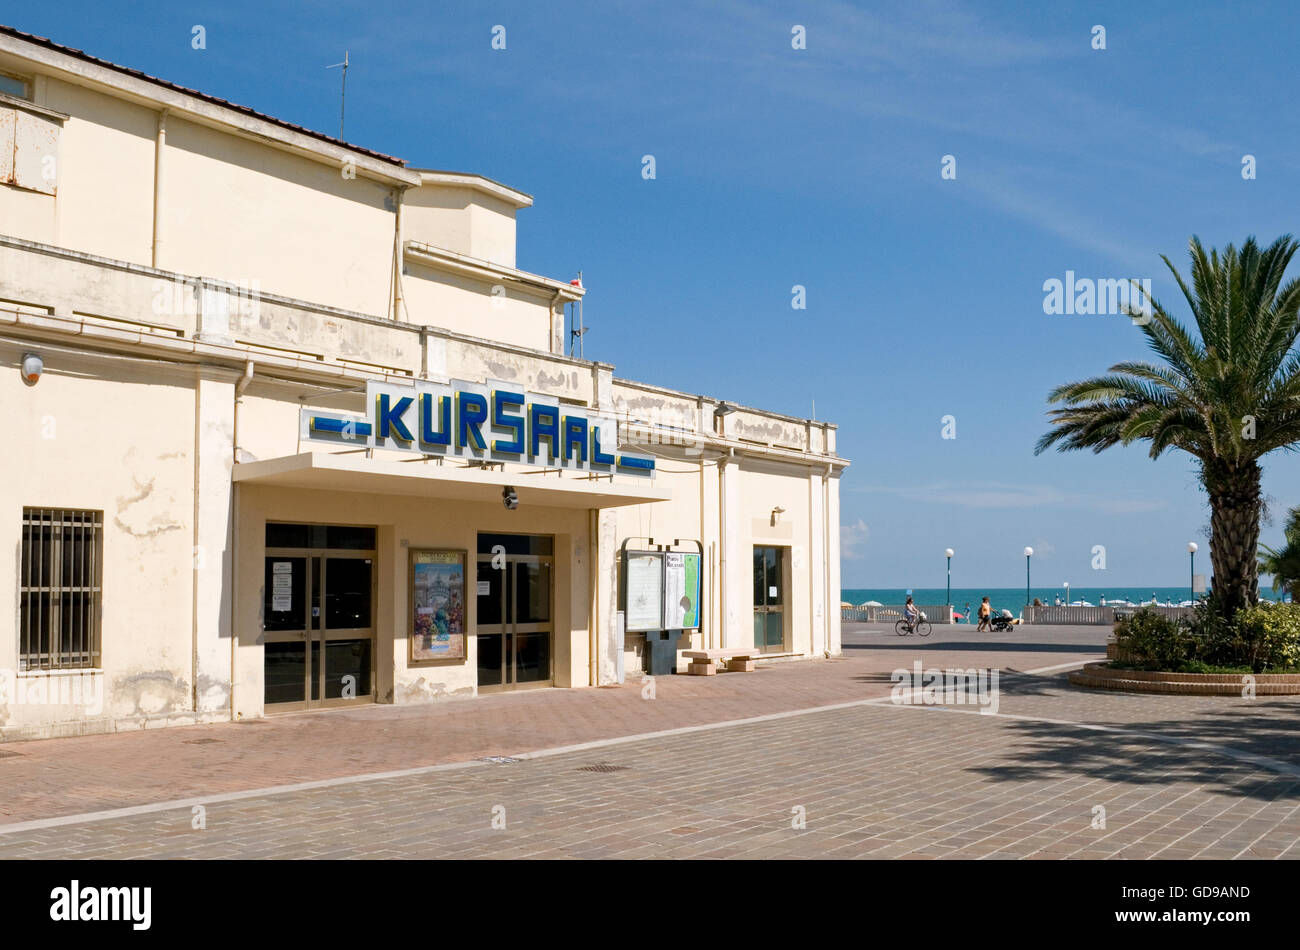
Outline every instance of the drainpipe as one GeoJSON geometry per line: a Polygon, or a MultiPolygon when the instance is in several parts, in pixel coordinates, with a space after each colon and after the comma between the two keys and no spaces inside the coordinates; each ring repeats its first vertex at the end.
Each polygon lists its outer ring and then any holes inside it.
{"type": "Polygon", "coordinates": [[[161,250],[163,243],[163,229],[162,200],[164,177],[164,155],[166,144],[166,122],[169,110],[164,109],[158,115],[155,152],[155,172],[153,202],[153,226],[151,264],[156,268],[161,266],[161,250]]]}
{"type": "Polygon", "coordinates": [[[394,320],[401,320],[404,301],[402,292],[403,250],[402,209],[406,187],[398,187],[393,189],[394,193],[395,209],[393,292],[393,305],[392,316],[394,320]]]}
{"type": "MultiPolygon", "coordinates": [[[[237,650],[237,634],[239,613],[238,580],[240,562],[239,503],[239,487],[232,482],[231,594],[229,614],[231,649],[228,698],[231,720],[235,720],[234,694],[237,650]]],[[[254,376],[255,362],[250,360],[245,362],[244,370],[235,386],[235,399],[232,430],[232,466],[240,463],[239,432],[240,410],[244,393],[254,376]]]]}
{"type": "Polygon", "coordinates": [[[244,392],[253,379],[255,362],[250,360],[245,362],[244,370],[235,387],[235,395],[232,448],[233,452],[233,464],[239,464],[240,460],[239,431],[240,409],[244,392]]]}
{"type": "Polygon", "coordinates": [[[601,608],[598,561],[599,553],[599,509],[589,509],[589,582],[591,597],[591,607],[589,623],[589,684],[594,687],[598,685],[598,645],[599,641],[598,620],[601,608]]]}

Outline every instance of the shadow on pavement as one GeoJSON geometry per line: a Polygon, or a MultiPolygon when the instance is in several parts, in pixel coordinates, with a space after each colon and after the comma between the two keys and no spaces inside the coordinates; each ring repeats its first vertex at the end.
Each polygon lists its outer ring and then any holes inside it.
{"type": "MultiPolygon", "coordinates": [[[[1153,718],[1105,724],[1129,733],[1153,735],[1161,739],[1084,729],[1073,725],[1027,720],[1001,720],[1020,736],[1007,764],[969,768],[999,782],[1047,781],[1083,776],[1115,782],[1152,786],[1192,783],[1227,796],[1300,802],[1300,703],[1242,699],[1211,709],[1191,709],[1175,718],[1153,718]],[[1227,748],[1239,755],[1259,756],[1290,766],[1295,772],[1289,773],[1184,743],[1200,743],[1227,748]]],[[[1006,678],[1003,688],[1007,694],[1029,695],[1060,691],[1061,678],[1006,678]]]]}
{"type": "Polygon", "coordinates": [[[965,641],[934,641],[912,637],[900,638],[895,636],[894,641],[863,643],[842,643],[842,650],[883,650],[997,652],[1009,653],[1022,652],[1078,653],[1105,655],[1105,645],[1070,643],[1056,643],[965,641]]]}

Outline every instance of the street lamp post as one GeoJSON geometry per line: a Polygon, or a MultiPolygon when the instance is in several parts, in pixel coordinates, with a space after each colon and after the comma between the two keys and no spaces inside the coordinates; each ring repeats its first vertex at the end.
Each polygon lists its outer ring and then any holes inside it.
{"type": "Polygon", "coordinates": [[[1026,607],[1030,606],[1030,562],[1033,552],[1032,547],[1026,546],[1024,549],[1024,554],[1026,558],[1026,607]]]}
{"type": "Polygon", "coordinates": [[[1188,542],[1187,547],[1190,559],[1190,583],[1189,588],[1191,600],[1195,601],[1195,583],[1194,562],[1195,554],[1198,549],[1196,542],[1188,542]]]}
{"type": "Polygon", "coordinates": [[[954,552],[952,548],[946,548],[944,553],[947,560],[947,597],[946,604],[951,607],[951,562],[954,552]]]}

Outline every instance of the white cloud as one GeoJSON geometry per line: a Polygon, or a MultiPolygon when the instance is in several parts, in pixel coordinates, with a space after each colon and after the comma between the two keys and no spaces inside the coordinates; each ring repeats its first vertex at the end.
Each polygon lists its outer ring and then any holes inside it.
{"type": "Polygon", "coordinates": [[[851,490],[873,493],[889,494],[912,502],[953,505],[976,509],[1032,508],[1041,507],[1070,507],[1091,509],[1108,513],[1131,513],[1160,510],[1168,506],[1164,499],[1136,496],[1120,497],[1113,493],[1092,493],[1065,491],[1048,485],[987,482],[939,482],[922,485],[900,487],[876,485],[856,486],[851,490]]]}
{"type": "Polygon", "coordinates": [[[851,525],[841,525],[840,532],[840,554],[843,559],[854,559],[862,557],[864,553],[859,549],[866,544],[869,536],[869,529],[866,523],[859,518],[856,523],[851,525]]]}

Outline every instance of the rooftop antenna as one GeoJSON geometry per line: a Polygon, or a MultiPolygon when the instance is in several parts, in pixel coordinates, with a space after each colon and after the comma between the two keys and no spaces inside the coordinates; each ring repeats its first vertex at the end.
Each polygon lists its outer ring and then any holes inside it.
{"type": "MultiPolygon", "coordinates": [[[[583,301],[581,297],[576,301],[577,315],[577,327],[570,330],[571,341],[570,356],[572,356],[576,345],[580,358],[585,359],[584,337],[587,330],[583,324],[583,301]]],[[[582,273],[580,269],[577,279],[569,283],[574,286],[582,288],[582,273]]]]}
{"type": "Polygon", "coordinates": [[[339,139],[342,140],[344,136],[344,123],[345,109],[346,87],[346,75],[349,64],[349,53],[346,49],[344,61],[325,68],[342,68],[342,86],[340,116],[340,124],[339,139]]]}

